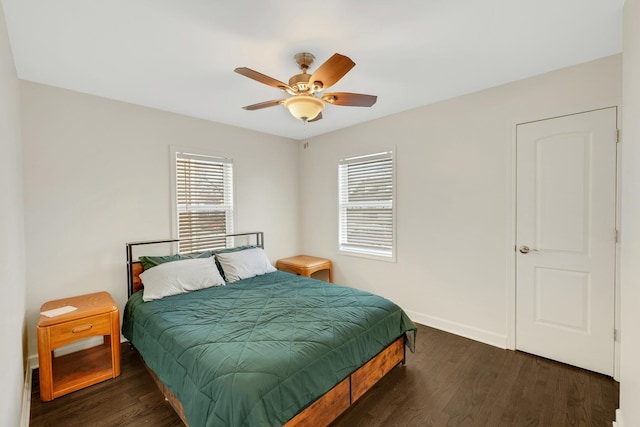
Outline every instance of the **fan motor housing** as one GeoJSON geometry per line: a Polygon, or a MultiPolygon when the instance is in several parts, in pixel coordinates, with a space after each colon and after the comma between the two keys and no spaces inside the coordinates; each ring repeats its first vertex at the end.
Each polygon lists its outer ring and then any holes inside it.
{"type": "Polygon", "coordinates": [[[298,89],[298,92],[306,92],[309,88],[308,82],[309,84],[310,75],[305,73],[301,73],[293,76],[289,79],[289,86],[293,87],[298,89]]]}

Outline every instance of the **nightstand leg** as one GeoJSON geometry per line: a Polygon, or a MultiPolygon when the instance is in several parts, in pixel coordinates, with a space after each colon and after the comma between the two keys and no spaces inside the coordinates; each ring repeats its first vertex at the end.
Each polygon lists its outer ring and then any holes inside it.
{"type": "Polygon", "coordinates": [[[48,328],[38,328],[37,332],[38,338],[39,375],[40,383],[40,399],[45,402],[53,400],[52,356],[52,352],[50,347],[49,330],[48,328]]]}
{"type": "Polygon", "coordinates": [[[114,312],[116,313],[111,313],[111,329],[110,342],[112,359],[113,375],[114,378],[120,375],[120,339],[119,316],[119,312],[114,312]]]}

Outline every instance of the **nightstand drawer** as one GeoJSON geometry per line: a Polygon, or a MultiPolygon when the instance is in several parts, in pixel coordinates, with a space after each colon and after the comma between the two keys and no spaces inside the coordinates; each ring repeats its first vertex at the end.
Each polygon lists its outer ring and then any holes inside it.
{"type": "Polygon", "coordinates": [[[110,313],[103,314],[67,322],[49,327],[49,336],[51,349],[55,349],[65,344],[78,340],[94,336],[107,335],[111,333],[111,320],[110,313]]]}

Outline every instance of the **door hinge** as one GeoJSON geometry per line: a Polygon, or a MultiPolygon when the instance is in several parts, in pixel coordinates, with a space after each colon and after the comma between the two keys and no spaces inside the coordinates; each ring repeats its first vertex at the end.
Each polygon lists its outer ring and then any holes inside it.
{"type": "Polygon", "coordinates": [[[620,232],[617,228],[615,231],[615,243],[619,243],[620,239],[620,232]]]}
{"type": "Polygon", "coordinates": [[[617,129],[616,132],[616,143],[619,143],[620,141],[620,129],[617,129]]]}
{"type": "Polygon", "coordinates": [[[617,329],[614,328],[613,334],[614,340],[614,342],[617,341],[618,337],[618,334],[617,329]]]}

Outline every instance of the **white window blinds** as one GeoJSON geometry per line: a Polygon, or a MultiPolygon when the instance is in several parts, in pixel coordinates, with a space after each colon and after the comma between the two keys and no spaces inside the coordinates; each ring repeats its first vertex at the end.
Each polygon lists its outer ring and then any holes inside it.
{"type": "Polygon", "coordinates": [[[220,158],[181,152],[176,152],[176,200],[178,237],[182,240],[179,244],[179,253],[188,253],[226,247],[225,235],[233,233],[233,165],[230,159],[220,158]]]}
{"type": "Polygon", "coordinates": [[[339,162],[339,250],[344,251],[392,258],[394,254],[394,164],[392,151],[345,159],[339,162]]]}

